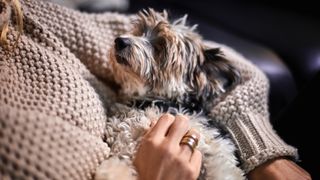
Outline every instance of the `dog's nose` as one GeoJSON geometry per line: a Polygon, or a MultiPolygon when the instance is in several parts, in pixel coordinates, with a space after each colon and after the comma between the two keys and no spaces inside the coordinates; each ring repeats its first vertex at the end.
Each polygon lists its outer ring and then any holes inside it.
{"type": "Polygon", "coordinates": [[[119,37],[115,39],[115,47],[117,51],[120,51],[124,49],[130,45],[130,39],[128,38],[123,38],[119,37]]]}

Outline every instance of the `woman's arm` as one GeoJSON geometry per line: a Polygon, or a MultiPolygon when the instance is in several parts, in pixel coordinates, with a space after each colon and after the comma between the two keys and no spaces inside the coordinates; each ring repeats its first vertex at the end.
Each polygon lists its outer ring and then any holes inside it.
{"type": "Polygon", "coordinates": [[[75,55],[92,73],[100,78],[109,78],[109,61],[108,63],[110,49],[113,45],[115,37],[125,33],[130,29],[132,17],[131,16],[114,13],[92,14],[84,13],[55,4],[43,1],[35,0],[27,0],[25,1],[21,1],[24,14],[24,21],[30,23],[28,22],[36,23],[37,27],[41,27],[43,32],[56,37],[60,44],[65,47],[75,55]]]}
{"type": "Polygon", "coordinates": [[[102,161],[110,156],[110,149],[106,143],[96,136],[58,117],[49,115],[38,111],[25,110],[5,104],[0,97],[0,179],[81,179],[92,179],[96,169],[102,161]]]}
{"type": "Polygon", "coordinates": [[[297,150],[293,147],[286,144],[276,133],[273,129],[269,119],[268,105],[269,83],[267,77],[259,69],[233,50],[225,46],[218,44],[211,44],[212,47],[220,47],[225,56],[239,69],[242,77],[242,83],[238,85],[235,89],[228,93],[224,99],[220,103],[215,106],[210,115],[220,122],[229,132],[231,136],[238,148],[238,152],[240,159],[240,164],[243,170],[247,173],[269,160],[280,157],[286,157],[297,158],[297,150]]]}
{"type": "Polygon", "coordinates": [[[283,179],[298,180],[311,180],[311,178],[310,174],[296,164],[292,161],[284,158],[275,158],[277,159],[270,160],[252,170],[248,175],[249,180],[257,180],[261,179],[268,180],[279,180],[283,179]]]}

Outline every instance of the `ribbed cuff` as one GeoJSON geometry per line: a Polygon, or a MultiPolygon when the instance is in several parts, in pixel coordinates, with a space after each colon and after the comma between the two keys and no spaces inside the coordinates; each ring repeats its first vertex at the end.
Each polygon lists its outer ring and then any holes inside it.
{"type": "Polygon", "coordinates": [[[246,114],[242,114],[241,116],[227,122],[226,126],[233,139],[237,146],[239,151],[240,159],[242,169],[247,173],[256,167],[270,159],[284,156],[291,157],[297,159],[298,157],[297,149],[293,147],[288,145],[276,134],[271,125],[269,121],[261,116],[251,113],[246,114]]]}
{"type": "Polygon", "coordinates": [[[256,167],[271,159],[274,159],[278,157],[292,157],[296,159],[298,156],[297,149],[287,145],[286,146],[273,148],[270,148],[262,150],[261,152],[244,160],[244,161],[241,166],[243,170],[247,173],[254,169],[256,167]]]}

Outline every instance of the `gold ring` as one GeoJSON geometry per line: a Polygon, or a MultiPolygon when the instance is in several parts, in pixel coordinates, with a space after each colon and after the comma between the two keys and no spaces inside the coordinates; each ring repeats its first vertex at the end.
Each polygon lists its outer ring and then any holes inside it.
{"type": "Polygon", "coordinates": [[[187,134],[186,132],[186,135],[184,135],[180,143],[180,144],[184,144],[189,146],[191,149],[192,151],[192,153],[197,146],[198,144],[198,140],[199,141],[197,136],[195,134],[191,134],[189,130],[187,134]]]}
{"type": "Polygon", "coordinates": [[[180,143],[180,144],[184,144],[189,146],[192,151],[193,152],[197,145],[197,141],[196,141],[193,139],[189,137],[186,137],[182,139],[180,143]]]}

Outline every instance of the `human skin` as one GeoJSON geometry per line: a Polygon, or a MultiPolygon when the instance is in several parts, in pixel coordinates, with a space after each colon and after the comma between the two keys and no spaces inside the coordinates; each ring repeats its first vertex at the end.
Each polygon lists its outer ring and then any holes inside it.
{"type": "Polygon", "coordinates": [[[271,160],[259,166],[253,170],[248,174],[248,179],[251,180],[257,180],[261,179],[266,180],[310,180],[312,179],[309,173],[292,161],[284,158],[277,158],[272,160],[271,160]]]}
{"type": "MultiPolygon", "coordinates": [[[[163,114],[144,136],[142,140],[134,160],[134,164],[139,175],[139,180],[175,180],[179,179],[190,180],[195,180],[199,175],[201,166],[202,156],[199,150],[196,149],[192,150],[189,146],[179,143],[183,137],[190,129],[187,117],[180,115],[175,116],[168,114],[163,114]]],[[[192,130],[192,133],[199,137],[199,135],[196,131],[192,130]]]]}

